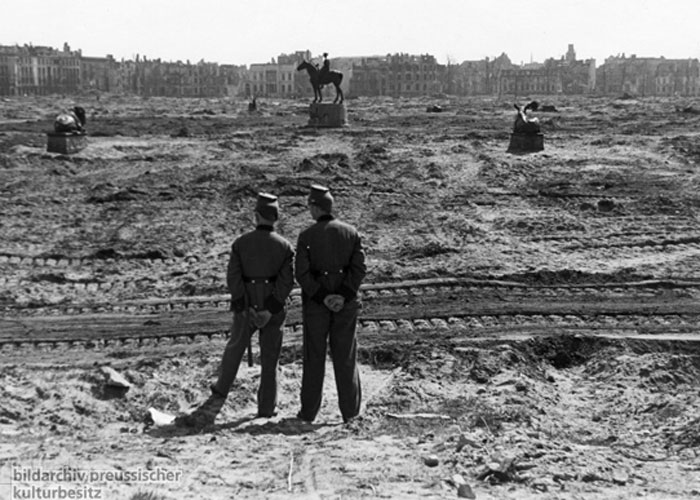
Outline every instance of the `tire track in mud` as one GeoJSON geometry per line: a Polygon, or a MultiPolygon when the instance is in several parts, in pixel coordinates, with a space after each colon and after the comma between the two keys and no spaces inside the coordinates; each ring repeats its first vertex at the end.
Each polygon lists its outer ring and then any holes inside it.
{"type": "MultiPolygon", "coordinates": [[[[193,279],[211,294],[218,286],[222,292],[226,292],[222,282],[203,275],[225,264],[228,255],[227,251],[205,255],[172,256],[160,249],[131,254],[120,254],[108,248],[87,256],[75,256],[47,253],[36,255],[25,252],[0,252],[0,268],[6,270],[0,277],[0,289],[25,287],[24,299],[36,306],[41,305],[42,299],[31,300],[35,297],[50,297],[47,302],[84,302],[87,296],[99,293],[107,295],[112,300],[131,295],[144,294],[154,295],[158,290],[159,278],[169,281],[169,290],[162,290],[163,295],[182,293],[187,289],[193,289],[194,293],[203,293],[199,287],[192,285],[193,279]]],[[[573,231],[569,229],[536,236],[514,233],[525,243],[548,243],[562,252],[594,252],[591,258],[635,257],[638,252],[671,251],[684,253],[688,259],[700,254],[700,237],[694,217],[666,215],[646,216],[617,215],[587,221],[585,226],[573,231]],[[625,255],[627,250],[633,251],[634,255],[625,255]],[[612,253],[598,255],[600,251],[612,253]]],[[[519,193],[487,191],[486,196],[514,196],[519,193]]],[[[542,220],[532,221],[541,225],[542,220]]],[[[545,232],[553,230],[545,227],[545,232]]]]}
{"type": "MultiPolygon", "coordinates": [[[[667,295],[671,289],[679,296],[700,296],[700,280],[691,281],[671,280],[650,280],[635,282],[586,284],[534,285],[520,282],[495,279],[440,278],[391,283],[363,285],[359,293],[363,301],[385,300],[390,297],[438,296],[491,297],[495,301],[522,300],[523,297],[536,298],[567,297],[605,297],[610,298],[636,296],[641,298],[667,295]]],[[[101,302],[92,296],[92,300],[73,301],[68,304],[18,305],[6,306],[7,313],[23,315],[91,314],[111,312],[125,312],[138,314],[164,311],[193,310],[205,308],[229,309],[230,297],[223,293],[213,295],[147,299],[113,302],[101,302]]],[[[125,283],[68,282],[60,285],[88,294],[120,287],[127,288],[125,283]]],[[[290,306],[301,306],[300,290],[295,287],[290,296],[290,306]]],[[[133,281],[129,286],[134,287],[133,281]]]]}
{"type": "MultiPolygon", "coordinates": [[[[359,319],[359,334],[365,339],[376,339],[377,343],[393,340],[404,341],[423,332],[435,331],[467,337],[494,336],[513,334],[529,336],[562,333],[609,335],[680,335],[690,340],[700,340],[700,289],[697,282],[648,281],[644,282],[576,285],[536,286],[512,282],[476,281],[449,279],[366,285],[362,292],[364,306],[359,319]]],[[[227,296],[219,296],[142,301],[116,305],[108,312],[76,307],[66,314],[11,316],[0,317],[0,345],[3,351],[27,346],[49,350],[60,344],[85,349],[116,345],[137,348],[141,345],[187,343],[226,336],[231,322],[227,296]]],[[[301,341],[300,295],[296,289],[289,306],[286,330],[287,338],[301,341]]]]}

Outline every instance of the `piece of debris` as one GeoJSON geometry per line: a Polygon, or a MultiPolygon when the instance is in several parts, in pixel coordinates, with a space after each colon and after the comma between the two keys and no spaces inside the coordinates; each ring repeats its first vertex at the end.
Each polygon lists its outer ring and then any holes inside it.
{"type": "Polygon", "coordinates": [[[171,137],[176,138],[186,138],[191,136],[189,130],[186,126],[182,126],[178,131],[172,134],[171,133],[171,137]]]}
{"type": "Polygon", "coordinates": [[[496,457],[483,468],[481,472],[477,475],[477,479],[482,480],[488,480],[491,484],[495,484],[521,480],[517,470],[514,458],[504,457],[496,457]]]}
{"type": "Polygon", "coordinates": [[[386,416],[390,418],[399,419],[418,419],[422,418],[427,419],[431,419],[450,420],[452,418],[446,415],[431,413],[421,413],[405,414],[401,414],[387,413],[386,416]]]}
{"type": "Polygon", "coordinates": [[[467,484],[465,480],[461,474],[454,474],[447,482],[457,488],[458,497],[463,498],[475,499],[476,496],[469,484],[467,484]]]}
{"type": "Polygon", "coordinates": [[[175,416],[162,412],[152,407],[148,409],[150,419],[154,425],[159,426],[164,426],[173,424],[175,420],[175,416]]]}
{"type": "Polygon", "coordinates": [[[434,467],[438,465],[439,463],[439,458],[435,455],[431,455],[424,457],[423,461],[426,466],[430,467],[434,467]]]}
{"type": "Polygon", "coordinates": [[[437,105],[430,105],[432,106],[428,106],[426,109],[427,112],[431,112],[438,113],[443,111],[443,109],[441,106],[437,105]]]}
{"type": "Polygon", "coordinates": [[[598,201],[597,206],[598,207],[598,211],[603,212],[609,212],[615,209],[616,205],[614,201],[609,199],[603,199],[598,201]]]}
{"type": "Polygon", "coordinates": [[[475,499],[476,499],[476,496],[469,484],[460,484],[457,490],[458,497],[462,498],[475,499]]]}
{"type": "Polygon", "coordinates": [[[629,481],[629,476],[623,471],[617,471],[612,473],[612,482],[615,484],[623,486],[627,484],[629,481]]]}
{"type": "Polygon", "coordinates": [[[700,110],[696,109],[691,105],[690,105],[683,107],[675,106],[675,111],[679,113],[700,114],[700,110]]]}
{"type": "Polygon", "coordinates": [[[106,383],[107,386],[115,387],[125,389],[131,388],[131,383],[128,382],[125,377],[112,368],[107,366],[102,367],[102,372],[108,377],[106,383]]]}

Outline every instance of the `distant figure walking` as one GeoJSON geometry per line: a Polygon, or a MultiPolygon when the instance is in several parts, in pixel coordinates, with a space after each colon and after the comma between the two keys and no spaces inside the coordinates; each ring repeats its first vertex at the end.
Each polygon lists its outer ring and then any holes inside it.
{"type": "Polygon", "coordinates": [[[86,114],[84,108],[76,106],[71,109],[61,112],[56,118],[54,122],[54,131],[58,133],[75,133],[79,134],[85,132],[86,114]]]}
{"type": "Polygon", "coordinates": [[[325,59],[323,67],[319,70],[316,66],[305,60],[298,64],[297,71],[306,70],[309,76],[312,87],[314,91],[314,98],[313,102],[322,102],[322,94],[321,89],[323,85],[333,84],[336,91],[336,96],[333,102],[335,103],[344,101],[344,96],[340,85],[343,79],[343,74],[335,70],[330,70],[328,59],[325,59]]]}

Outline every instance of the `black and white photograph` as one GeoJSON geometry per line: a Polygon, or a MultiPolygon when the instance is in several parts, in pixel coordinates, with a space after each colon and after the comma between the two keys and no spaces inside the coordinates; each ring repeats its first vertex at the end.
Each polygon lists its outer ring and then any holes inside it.
{"type": "Polygon", "coordinates": [[[687,0],[434,0],[198,0],[24,0],[4,3],[0,15],[0,500],[372,499],[583,500],[691,500],[700,496],[700,5],[687,0]]]}

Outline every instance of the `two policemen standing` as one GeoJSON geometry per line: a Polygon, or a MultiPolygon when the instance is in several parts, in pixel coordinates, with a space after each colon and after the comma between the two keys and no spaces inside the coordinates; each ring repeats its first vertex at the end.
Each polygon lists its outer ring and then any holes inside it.
{"type": "Polygon", "coordinates": [[[356,361],[357,345],[355,333],[359,308],[358,291],[366,274],[365,257],[360,237],[355,228],[332,216],[333,198],[328,188],[313,184],[308,200],[310,214],[316,222],[299,235],[296,256],[290,242],[274,232],[273,225],[280,215],[276,196],[263,193],[258,195],[255,211],[256,228],[237,238],[233,243],[228,266],[227,277],[233,315],[231,334],[224,351],[217,382],[211,385],[212,396],[200,410],[211,422],[227,397],[253,333],[260,330],[261,378],[257,396],[258,417],[268,418],[274,416],[277,402],[277,372],[282,343],[282,329],[286,315],[285,302],[292,289],[295,275],[302,290],[303,344],[303,369],[300,410],[296,418],[309,422],[314,420],[321,406],[327,346],[330,345],[340,409],[344,422],[348,422],[359,414],[361,402],[360,376],[356,361]]]}

